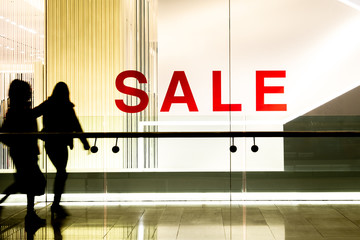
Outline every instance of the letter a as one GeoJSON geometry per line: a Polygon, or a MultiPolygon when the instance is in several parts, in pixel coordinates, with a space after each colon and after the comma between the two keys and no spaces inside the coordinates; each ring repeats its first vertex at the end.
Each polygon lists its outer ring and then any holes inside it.
{"type": "Polygon", "coordinates": [[[190,87],[188,82],[184,71],[174,71],[171,81],[162,106],[160,111],[163,112],[169,112],[172,103],[184,103],[188,105],[188,107],[189,111],[193,112],[197,112],[198,110],[197,106],[195,101],[190,87]],[[184,96],[175,96],[175,91],[176,93],[177,85],[180,83],[184,96]]]}

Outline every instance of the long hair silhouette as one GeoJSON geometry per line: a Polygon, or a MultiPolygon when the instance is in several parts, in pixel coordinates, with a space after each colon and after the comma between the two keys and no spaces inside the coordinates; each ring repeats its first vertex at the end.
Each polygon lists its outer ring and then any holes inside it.
{"type": "MultiPolygon", "coordinates": [[[[74,110],[74,105],[70,100],[70,95],[68,87],[65,82],[59,82],[55,86],[51,96],[44,102],[34,109],[34,113],[36,117],[43,116],[43,126],[44,124],[43,132],[83,132],[79,121],[74,110]]],[[[66,167],[68,160],[68,145],[72,150],[73,146],[73,137],[69,136],[58,136],[54,137],[45,137],[45,148],[46,152],[57,171],[56,173],[54,185],[54,200],[51,208],[52,214],[60,217],[64,217],[68,215],[64,208],[60,206],[61,197],[64,191],[67,177],[66,167]]],[[[90,148],[89,144],[86,138],[81,137],[80,139],[86,151],[90,148]]]]}

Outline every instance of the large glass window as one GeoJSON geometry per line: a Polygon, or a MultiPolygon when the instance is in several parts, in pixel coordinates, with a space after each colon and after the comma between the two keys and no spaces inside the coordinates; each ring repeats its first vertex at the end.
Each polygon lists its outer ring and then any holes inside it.
{"type": "MultiPolygon", "coordinates": [[[[148,132],[323,131],[359,130],[359,110],[357,106],[360,50],[358,45],[360,18],[359,7],[354,1],[322,0],[309,1],[281,0],[267,1],[229,0],[190,1],[146,0],[123,1],[117,0],[78,1],[64,0],[41,1],[19,0],[2,0],[0,14],[0,79],[1,121],[6,113],[8,102],[7,92],[10,83],[15,77],[30,82],[34,93],[32,104],[36,106],[50,96],[56,83],[63,81],[70,87],[70,97],[85,132],[148,132]]],[[[234,199],[241,199],[243,192],[312,191],[341,191],[340,187],[332,188],[319,182],[311,186],[304,186],[299,182],[314,181],[312,173],[319,179],[339,179],[351,172],[354,179],[358,179],[359,155],[357,138],[264,138],[188,138],[90,138],[89,142],[100,149],[94,154],[84,151],[78,140],[70,156],[68,166],[69,178],[84,188],[68,185],[69,192],[175,192],[221,192],[227,200],[232,190],[234,199]],[[136,185],[141,178],[154,180],[146,190],[146,184],[136,185]],[[124,176],[131,184],[118,187],[124,176]],[[110,150],[116,144],[121,148],[118,154],[110,150]],[[197,183],[186,186],[184,178],[197,183]],[[229,152],[230,145],[238,147],[236,152],[229,152]]],[[[1,171],[5,173],[14,171],[6,146],[1,145],[1,171]]],[[[42,150],[40,163],[43,170],[49,173],[56,171],[42,150]]],[[[357,187],[347,180],[342,186],[349,191],[358,191],[357,187]]],[[[39,131],[43,127],[39,118],[39,131]]]]}
{"type": "MultiPolygon", "coordinates": [[[[327,138],[253,137],[241,138],[195,137],[198,132],[248,132],[359,131],[360,111],[357,102],[359,97],[360,27],[360,4],[351,0],[157,0],[0,0],[0,122],[2,122],[8,107],[8,89],[11,81],[17,78],[29,82],[33,90],[32,106],[35,107],[50,96],[56,83],[63,81],[69,86],[71,100],[84,131],[105,133],[170,132],[193,132],[193,137],[151,138],[89,138],[90,144],[98,146],[98,153],[85,152],[78,140],[70,154],[67,169],[69,173],[63,201],[79,201],[78,194],[90,194],[93,201],[176,200],[217,200],[231,202],[231,207],[222,213],[227,238],[246,238],[246,231],[252,231],[252,223],[246,223],[247,208],[241,200],[298,200],[307,199],[328,200],[335,197],[328,192],[341,193],[341,199],[353,199],[352,192],[359,192],[360,142],[358,138],[336,137],[327,138]],[[111,150],[115,144],[121,149],[117,154],[111,150]],[[230,151],[230,146],[236,146],[238,151],[230,151]]],[[[6,146],[0,144],[1,190],[11,183],[14,168],[6,146]]],[[[52,193],[55,168],[47,158],[43,142],[38,140],[41,151],[40,165],[48,180],[48,193],[52,193]]],[[[271,236],[268,226],[264,223],[264,230],[271,236]]],[[[43,122],[38,118],[40,131],[43,122]]],[[[286,235],[282,227],[280,234],[286,235]]]]}
{"type": "MultiPolygon", "coordinates": [[[[13,79],[19,79],[24,80],[30,83],[33,89],[32,105],[35,106],[42,102],[44,95],[43,93],[44,79],[45,39],[44,2],[42,1],[18,0],[16,1],[0,0],[1,7],[0,12],[0,102],[0,125],[6,113],[9,104],[8,95],[8,90],[10,83],[13,79]]],[[[1,172],[13,172],[13,165],[6,147],[0,143],[0,166],[1,172]]],[[[40,164],[44,167],[43,159],[40,164]]]]}
{"type": "MultiPolygon", "coordinates": [[[[63,81],[69,84],[71,97],[76,106],[76,111],[80,117],[84,130],[94,132],[136,132],[140,130],[140,122],[157,120],[157,110],[156,106],[157,90],[156,86],[157,80],[156,1],[58,1],[49,1],[47,7],[48,52],[47,71],[47,94],[51,94],[52,89],[57,82],[63,81]],[[149,83],[145,85],[131,79],[125,82],[133,88],[139,87],[149,95],[149,108],[140,113],[129,113],[118,110],[114,99],[121,99],[129,105],[136,105],[139,100],[129,95],[121,94],[116,87],[116,79],[118,75],[127,70],[135,70],[144,74],[149,83]]],[[[122,148],[120,154],[112,154],[111,147],[115,144],[115,140],[98,139],[97,144],[100,151],[95,155],[88,155],[83,151],[74,150],[69,166],[69,171],[88,171],[92,172],[115,171],[131,168],[137,169],[139,165],[139,148],[152,153],[146,156],[153,166],[155,162],[156,140],[145,140],[140,147],[137,139],[119,139],[118,145],[122,148]]]]}
{"type": "MultiPolygon", "coordinates": [[[[331,131],[358,130],[357,121],[359,113],[354,104],[358,92],[359,76],[357,63],[360,57],[360,50],[357,43],[360,36],[355,30],[360,24],[359,6],[351,1],[254,1],[240,1],[231,1],[231,49],[232,93],[243,97],[246,130],[281,131],[331,131]],[[271,76],[271,72],[265,74],[265,104],[275,104],[275,110],[259,111],[260,98],[259,91],[264,91],[259,84],[259,71],[278,71],[277,76],[271,76]],[[286,104],[286,110],[281,109],[281,104],[286,104]],[[285,72],[282,76],[279,71],[285,72]]],[[[357,145],[357,140],[352,138],[336,138],[316,138],[256,139],[259,150],[255,155],[249,151],[245,159],[247,171],[284,171],[288,174],[295,172],[327,172],[358,171],[358,154],[355,147],[352,151],[348,149],[357,145]],[[268,164],[272,166],[267,169],[263,169],[268,164]]],[[[253,145],[249,138],[248,146],[253,145]]],[[[293,191],[301,190],[294,187],[293,191]]],[[[233,113],[234,119],[237,113],[233,113]]]]}

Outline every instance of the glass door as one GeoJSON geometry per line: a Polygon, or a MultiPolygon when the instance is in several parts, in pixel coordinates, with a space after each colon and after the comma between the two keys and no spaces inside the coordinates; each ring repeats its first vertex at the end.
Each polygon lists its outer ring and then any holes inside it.
{"type": "MultiPolygon", "coordinates": [[[[230,130],[229,93],[230,84],[229,77],[229,6],[227,1],[217,0],[206,1],[198,0],[173,1],[159,0],[158,5],[158,101],[159,116],[155,123],[143,122],[143,126],[156,124],[159,132],[213,132],[230,130]]],[[[168,185],[167,192],[177,191],[182,197],[195,200],[193,210],[188,209],[184,212],[178,235],[178,239],[230,239],[230,211],[229,206],[231,187],[230,181],[231,157],[229,149],[231,142],[229,138],[204,138],[193,137],[189,138],[166,138],[158,140],[158,167],[155,171],[165,172],[176,178],[187,179],[188,183],[179,179],[176,185],[168,185]],[[217,202],[222,208],[211,209],[204,215],[198,207],[201,200],[217,202]],[[213,215],[211,223],[206,218],[213,215]]],[[[162,235],[157,235],[160,240],[162,235]]]]}
{"type": "MultiPolygon", "coordinates": [[[[235,120],[239,117],[245,121],[241,124],[246,131],[328,131],[359,130],[358,122],[359,112],[354,103],[359,95],[359,78],[358,63],[360,59],[359,36],[360,16],[359,5],[353,1],[304,1],[286,0],[264,1],[230,0],[231,95],[237,97],[236,101],[242,104],[242,112],[232,112],[231,119],[235,120]]],[[[269,138],[259,137],[257,138],[234,139],[237,143],[243,142],[245,147],[231,157],[232,174],[242,176],[232,181],[242,181],[244,187],[232,190],[232,214],[231,225],[233,239],[251,239],[257,231],[263,233],[255,239],[285,239],[291,235],[293,229],[286,229],[285,219],[281,218],[281,211],[286,208],[279,208],[274,201],[260,207],[249,205],[250,201],[242,202],[242,200],[332,200],[335,192],[348,191],[358,192],[359,188],[353,185],[347,174],[358,180],[358,140],[354,138],[269,138]],[[259,222],[253,222],[253,216],[259,216],[259,222]],[[339,182],[343,183],[340,188],[339,182]]]]}
{"type": "MultiPolygon", "coordinates": [[[[49,96],[57,81],[64,81],[68,84],[73,102],[85,132],[206,132],[231,131],[230,104],[229,5],[227,1],[217,0],[204,1],[200,0],[171,1],[163,0],[110,1],[106,0],[89,1],[85,0],[75,1],[52,0],[47,2],[47,23],[48,29],[47,50],[47,89],[49,96]]],[[[103,193],[104,201],[157,201],[174,201],[191,202],[195,206],[182,212],[170,206],[168,212],[182,215],[178,238],[204,239],[208,236],[219,239],[230,237],[230,213],[229,206],[231,187],[230,181],[231,155],[229,150],[231,138],[200,138],[195,136],[187,138],[132,138],[118,139],[119,153],[110,152],[116,139],[97,139],[98,153],[87,155],[77,141],[69,159],[67,184],[73,183],[73,192],[77,187],[79,193],[103,193]],[[200,210],[204,200],[224,204],[224,208],[212,210],[205,217],[200,210]],[[212,223],[206,220],[214,215],[212,223]]],[[[155,227],[158,240],[166,237],[167,223],[155,227]]]]}

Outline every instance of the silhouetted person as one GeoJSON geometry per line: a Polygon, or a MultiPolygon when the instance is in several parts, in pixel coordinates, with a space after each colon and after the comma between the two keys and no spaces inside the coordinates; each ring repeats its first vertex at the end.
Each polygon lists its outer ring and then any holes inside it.
{"type": "MultiPolygon", "coordinates": [[[[39,149],[37,143],[37,137],[32,135],[20,136],[11,136],[11,135],[2,140],[5,144],[9,146],[10,154],[16,168],[15,181],[7,190],[9,194],[19,192],[27,194],[27,214],[25,218],[25,224],[32,229],[45,225],[46,221],[37,216],[34,210],[34,200],[35,196],[43,195],[45,190],[46,181],[38,165],[38,161],[39,149]]],[[[33,114],[30,106],[31,92],[31,87],[27,82],[15,79],[11,82],[9,90],[10,106],[1,129],[2,132],[18,133],[34,132],[38,132],[36,119],[33,114]]]]}
{"type": "MultiPolygon", "coordinates": [[[[44,127],[43,132],[83,132],[83,131],[74,110],[74,104],[70,102],[69,91],[67,85],[63,82],[56,83],[56,85],[51,96],[44,102],[34,109],[34,113],[36,117],[43,115],[43,125],[44,127]]],[[[69,136],[49,136],[44,139],[46,152],[57,171],[54,184],[54,200],[51,209],[52,214],[55,214],[60,217],[64,217],[68,215],[64,208],[60,206],[61,196],[64,191],[67,175],[66,168],[68,160],[68,145],[72,150],[73,146],[73,137],[69,136]]],[[[86,151],[90,148],[89,144],[86,138],[80,138],[86,151]]]]}

